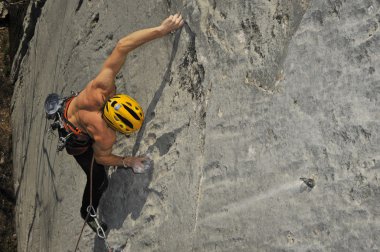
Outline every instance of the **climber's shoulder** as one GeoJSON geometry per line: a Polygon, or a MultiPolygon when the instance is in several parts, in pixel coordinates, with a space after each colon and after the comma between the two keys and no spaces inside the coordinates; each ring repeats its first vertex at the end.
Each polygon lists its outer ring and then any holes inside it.
{"type": "Polygon", "coordinates": [[[96,78],[88,83],[82,92],[78,95],[77,99],[82,109],[96,111],[100,111],[102,110],[104,105],[108,99],[114,95],[115,95],[116,90],[116,86],[114,85],[113,84],[113,88],[105,89],[102,88],[98,86],[97,87],[96,78]]]}
{"type": "Polygon", "coordinates": [[[97,76],[88,84],[89,88],[90,88],[94,91],[102,93],[105,97],[113,96],[116,90],[115,81],[115,74],[113,70],[109,68],[103,67],[97,76]]]}

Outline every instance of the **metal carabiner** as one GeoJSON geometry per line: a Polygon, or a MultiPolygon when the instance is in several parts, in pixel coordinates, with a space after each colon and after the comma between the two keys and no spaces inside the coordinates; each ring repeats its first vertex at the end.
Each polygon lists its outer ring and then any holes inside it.
{"type": "Polygon", "coordinates": [[[97,217],[94,217],[95,223],[96,221],[97,229],[97,233],[98,237],[102,239],[106,239],[106,235],[103,228],[102,228],[97,219],[97,217]]]}
{"type": "Polygon", "coordinates": [[[57,149],[57,151],[62,151],[66,145],[66,143],[69,137],[73,134],[75,133],[72,132],[70,133],[64,137],[59,137],[57,149]]]}
{"type": "Polygon", "coordinates": [[[93,206],[91,205],[89,205],[86,210],[87,210],[88,213],[91,217],[96,218],[96,212],[93,206]]]}

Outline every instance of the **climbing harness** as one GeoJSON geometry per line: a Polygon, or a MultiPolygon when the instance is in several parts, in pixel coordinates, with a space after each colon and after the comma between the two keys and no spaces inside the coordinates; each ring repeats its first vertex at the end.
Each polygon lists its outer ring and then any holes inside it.
{"type": "MultiPolygon", "coordinates": [[[[73,96],[74,96],[78,95],[74,92],[72,92],[72,96],[70,97],[61,98],[58,94],[54,93],[49,94],[45,101],[45,106],[46,118],[53,121],[50,125],[50,131],[58,130],[60,129],[64,129],[64,122],[63,113],[65,101],[73,96]]],[[[73,132],[71,132],[65,136],[60,136],[58,140],[57,151],[57,152],[61,151],[65,148],[67,140],[72,136],[73,132]]]]}
{"type": "Polygon", "coordinates": [[[59,135],[57,147],[57,152],[62,151],[66,147],[67,152],[72,155],[78,155],[84,152],[89,146],[92,142],[91,137],[86,133],[82,132],[79,128],[74,125],[68,120],[67,111],[70,104],[74,97],[75,97],[79,94],[72,91],[71,96],[62,98],[57,94],[53,93],[48,95],[45,101],[45,107],[46,117],[48,120],[52,120],[49,131],[51,132],[55,130],[58,130],[59,135]]]}

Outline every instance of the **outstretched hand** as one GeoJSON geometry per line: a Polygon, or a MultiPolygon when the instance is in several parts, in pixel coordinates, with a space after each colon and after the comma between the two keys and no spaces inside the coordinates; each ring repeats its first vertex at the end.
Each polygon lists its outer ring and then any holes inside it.
{"type": "Polygon", "coordinates": [[[147,156],[131,157],[131,168],[133,169],[134,173],[144,173],[150,169],[151,167],[151,160],[150,155],[145,155],[147,156]]]}
{"type": "Polygon", "coordinates": [[[176,30],[183,26],[184,22],[182,17],[181,14],[178,13],[174,15],[171,15],[162,22],[160,26],[164,35],[176,30]]]}

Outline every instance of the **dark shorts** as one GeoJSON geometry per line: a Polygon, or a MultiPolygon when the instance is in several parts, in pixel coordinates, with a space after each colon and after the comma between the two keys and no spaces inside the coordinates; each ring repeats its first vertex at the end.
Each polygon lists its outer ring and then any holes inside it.
{"type": "MultiPolygon", "coordinates": [[[[79,155],[85,153],[92,145],[93,141],[89,135],[82,133],[78,134],[71,134],[68,138],[65,146],[66,150],[69,155],[79,155]]],[[[59,129],[59,136],[62,137],[66,137],[70,133],[63,129],[59,129]]]]}

